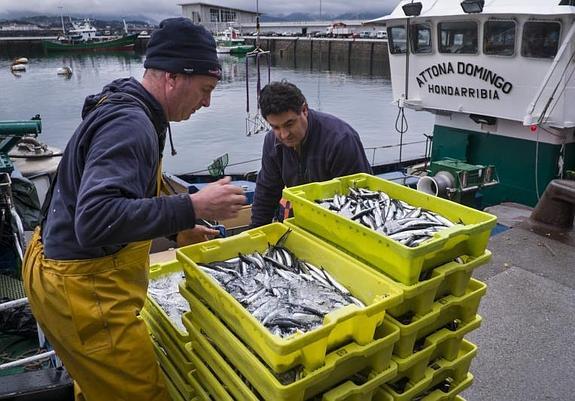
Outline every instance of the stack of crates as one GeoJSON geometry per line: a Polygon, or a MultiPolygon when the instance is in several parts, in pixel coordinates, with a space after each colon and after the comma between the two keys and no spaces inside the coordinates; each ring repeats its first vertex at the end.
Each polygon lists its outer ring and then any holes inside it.
{"type": "Polygon", "coordinates": [[[290,228],[282,223],[275,223],[225,239],[216,240],[179,249],[176,255],[184,267],[186,281],[180,285],[180,292],[190,303],[191,312],[184,315],[183,320],[192,341],[187,346],[188,356],[193,362],[200,379],[215,400],[252,400],[281,401],[328,400],[371,400],[379,389],[397,375],[397,365],[392,359],[393,350],[400,336],[399,329],[384,318],[388,309],[402,305],[402,291],[382,275],[354,259],[329,248],[322,241],[294,228],[283,245],[298,258],[323,268],[367,306],[348,305],[326,315],[323,326],[308,332],[284,338],[274,335],[257,320],[198,265],[237,257],[238,253],[246,254],[265,251],[269,244],[275,244],[290,228]],[[294,368],[299,371],[297,380],[284,379],[294,368]]]}
{"type": "Polygon", "coordinates": [[[190,310],[182,319],[186,331],[177,328],[151,299],[142,313],[157,344],[159,360],[182,399],[238,401],[408,401],[463,401],[459,394],[473,382],[469,368],[478,348],[463,337],[481,325],[481,317],[476,313],[487,286],[471,277],[474,269],[489,261],[491,254],[486,249],[490,233],[496,222],[493,216],[368,175],[359,174],[322,183],[316,183],[284,190],[284,195],[292,204],[295,217],[283,223],[275,223],[226,238],[181,248],[176,252],[178,260],[152,269],[151,279],[167,272],[183,269],[185,280],[180,283],[179,292],[189,302],[190,310]],[[272,334],[198,265],[235,258],[240,253],[262,252],[281,238],[290,229],[284,246],[301,259],[323,268],[367,307],[349,305],[326,315],[322,326],[309,332],[284,338],[272,334]],[[362,187],[386,192],[389,196],[440,214],[452,221],[464,223],[436,233],[432,239],[415,248],[409,248],[318,205],[313,201],[347,193],[349,187],[362,187]],[[285,378],[294,369],[299,369],[296,381],[285,378]],[[191,385],[191,392],[184,394],[181,383],[191,385]]]}
{"type": "MultiPolygon", "coordinates": [[[[190,375],[194,370],[194,366],[187,356],[185,346],[189,341],[189,335],[179,322],[174,322],[154,299],[149,294],[140,316],[147,325],[158,361],[164,374],[169,393],[174,401],[200,401],[197,390],[199,386],[190,375]]],[[[151,265],[149,277],[151,282],[172,274],[183,274],[183,269],[179,261],[175,260],[171,262],[151,265]]]]}
{"type": "Polygon", "coordinates": [[[445,400],[462,399],[457,395],[472,384],[473,377],[469,370],[471,361],[477,352],[477,347],[463,337],[480,326],[481,318],[477,313],[480,301],[486,290],[486,285],[470,277],[473,270],[489,261],[492,255],[486,249],[491,231],[496,226],[496,218],[486,213],[365,174],[358,174],[321,183],[313,183],[284,190],[284,197],[290,201],[294,212],[294,218],[287,221],[287,225],[306,230],[309,234],[330,243],[333,250],[362,261],[381,273],[403,291],[403,303],[389,309],[384,320],[400,330],[400,337],[394,347],[392,360],[399,366],[396,376],[377,390],[374,400],[445,400]],[[434,234],[433,238],[414,248],[405,246],[360,224],[321,207],[314,201],[348,193],[352,187],[384,192],[392,198],[404,201],[413,206],[432,211],[458,224],[434,234]]]}

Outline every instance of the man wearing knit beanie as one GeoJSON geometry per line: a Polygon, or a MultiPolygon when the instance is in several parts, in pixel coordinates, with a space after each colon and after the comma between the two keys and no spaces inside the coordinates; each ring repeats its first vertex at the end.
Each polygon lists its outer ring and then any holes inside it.
{"type": "Polygon", "coordinates": [[[133,78],[119,79],[105,86],[101,93],[87,97],[82,112],[83,120],[68,143],[54,181],[45,201],[42,220],[27,248],[22,270],[24,284],[32,310],[39,324],[75,382],[76,400],[166,401],[170,400],[145,323],[138,317],[147,294],[150,240],[196,228],[202,235],[216,234],[211,229],[195,227],[196,219],[222,219],[235,217],[245,201],[243,190],[230,184],[229,177],[209,185],[193,195],[183,194],[160,196],[162,153],[170,121],[185,120],[202,107],[209,107],[212,92],[221,76],[214,39],[205,29],[184,18],[174,18],[163,21],[151,37],[146,54],[145,73],[141,82],[133,78]]]}

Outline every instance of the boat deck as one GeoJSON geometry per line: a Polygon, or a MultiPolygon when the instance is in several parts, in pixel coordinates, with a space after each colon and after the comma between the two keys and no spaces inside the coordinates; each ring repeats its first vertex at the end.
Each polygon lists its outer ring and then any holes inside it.
{"type": "MultiPolygon", "coordinates": [[[[493,252],[493,259],[489,264],[476,270],[475,277],[488,284],[488,291],[481,303],[479,314],[483,317],[482,327],[469,336],[469,340],[478,345],[478,355],[472,364],[471,371],[475,377],[474,384],[461,395],[468,401],[508,401],[571,400],[575,399],[573,392],[575,381],[575,252],[574,241],[564,243],[531,232],[524,223],[492,237],[488,248],[493,252]]],[[[493,211],[503,222],[507,217],[517,220],[516,210],[505,210],[493,211]]],[[[575,239],[575,233],[571,233],[571,240],[575,239]]]]}

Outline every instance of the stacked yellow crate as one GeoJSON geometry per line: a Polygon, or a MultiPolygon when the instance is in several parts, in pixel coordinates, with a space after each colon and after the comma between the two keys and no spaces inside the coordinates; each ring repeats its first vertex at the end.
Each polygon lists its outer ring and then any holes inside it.
{"type": "Polygon", "coordinates": [[[208,390],[215,399],[285,401],[371,399],[377,390],[397,374],[397,364],[391,360],[393,348],[399,337],[399,329],[383,319],[387,310],[400,304],[402,300],[402,291],[380,274],[347,255],[340,255],[328,247],[320,240],[293,229],[283,245],[298,258],[323,268],[367,307],[349,305],[326,315],[323,326],[311,331],[285,338],[274,335],[248,312],[242,305],[197,265],[234,258],[239,253],[263,252],[270,243],[275,243],[290,229],[283,224],[275,223],[228,238],[179,249],[176,256],[184,265],[186,280],[179,290],[190,303],[191,311],[182,318],[191,338],[191,344],[186,348],[205,384],[212,378],[222,386],[212,385],[208,390]],[[302,369],[297,380],[282,381],[282,374],[293,369],[302,369]],[[222,396],[222,388],[231,398],[222,396]]]}
{"type": "Polygon", "coordinates": [[[474,380],[468,368],[478,349],[463,338],[471,331],[479,327],[481,319],[477,314],[480,301],[486,290],[485,285],[471,278],[473,270],[490,260],[491,254],[485,249],[495,218],[487,214],[366,175],[357,175],[323,183],[316,183],[287,190],[283,193],[293,203],[295,217],[284,224],[273,224],[243,233],[237,236],[182,248],[177,253],[178,260],[162,270],[183,269],[187,280],[180,284],[180,292],[190,304],[191,312],[184,314],[183,322],[187,332],[175,329],[156,304],[147,305],[143,314],[164,353],[159,352],[159,358],[171,378],[176,377],[192,385],[198,400],[320,401],[463,400],[459,395],[474,380]],[[324,269],[366,305],[365,309],[350,305],[326,315],[323,326],[307,333],[281,338],[270,332],[197,265],[234,258],[239,253],[263,252],[270,243],[274,243],[289,229],[293,230],[284,245],[298,257],[324,269]],[[463,223],[436,233],[432,239],[415,248],[408,248],[363,226],[320,207],[312,201],[344,193],[352,186],[386,191],[392,197],[438,213],[452,221],[463,223]],[[282,381],[282,373],[300,367],[302,372],[295,381],[282,381]]]}
{"type": "MultiPolygon", "coordinates": [[[[141,316],[148,327],[159,363],[165,375],[169,392],[174,400],[183,400],[188,401],[194,399],[199,394],[196,388],[198,384],[190,380],[190,374],[195,368],[185,352],[185,345],[189,340],[189,336],[185,329],[169,317],[167,312],[148,294],[145,306],[141,312],[141,316]]],[[[150,267],[150,282],[154,281],[173,274],[179,274],[183,276],[183,269],[178,260],[165,263],[157,264],[150,267]]]]}
{"type": "Polygon", "coordinates": [[[295,218],[286,221],[289,226],[307,229],[311,235],[324,239],[340,252],[362,260],[394,281],[396,286],[404,291],[404,302],[388,311],[385,320],[400,330],[400,338],[394,347],[393,361],[398,365],[398,374],[375,393],[374,401],[432,400],[460,400],[458,394],[472,383],[473,377],[469,371],[470,362],[477,352],[476,346],[463,339],[466,334],[479,327],[481,320],[477,313],[481,297],[487,292],[485,284],[470,278],[473,270],[489,261],[491,254],[485,249],[492,229],[496,223],[495,217],[479,211],[365,174],[358,174],[326,182],[309,184],[284,190],[284,196],[292,203],[295,218]],[[351,187],[386,192],[390,197],[439,214],[457,224],[434,234],[433,238],[414,248],[407,247],[362,225],[319,206],[314,201],[348,193],[351,187]]]}

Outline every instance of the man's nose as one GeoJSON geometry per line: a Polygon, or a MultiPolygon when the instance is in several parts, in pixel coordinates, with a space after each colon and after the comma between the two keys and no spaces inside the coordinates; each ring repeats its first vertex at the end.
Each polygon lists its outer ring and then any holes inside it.
{"type": "Polygon", "coordinates": [[[211,95],[207,95],[202,101],[202,106],[205,107],[209,107],[211,102],[211,95]]]}
{"type": "Polygon", "coordinates": [[[279,134],[280,132],[280,138],[283,140],[287,139],[289,136],[289,130],[288,130],[284,128],[280,128],[279,134]]]}

